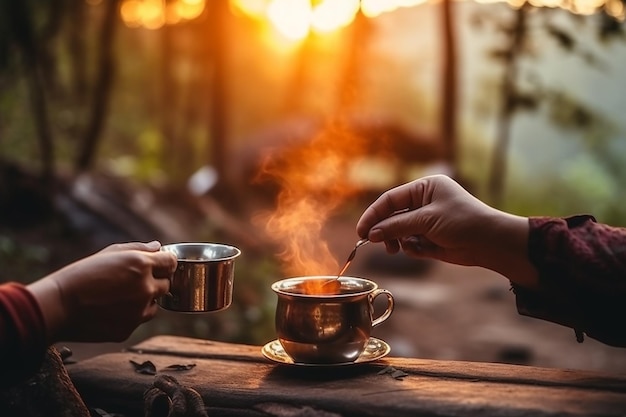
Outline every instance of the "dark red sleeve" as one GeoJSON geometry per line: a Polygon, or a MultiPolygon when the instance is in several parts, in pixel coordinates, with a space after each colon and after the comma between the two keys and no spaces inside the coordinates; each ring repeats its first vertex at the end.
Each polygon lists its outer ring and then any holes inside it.
{"type": "Polygon", "coordinates": [[[529,219],[530,230],[528,248],[530,260],[539,272],[539,288],[535,291],[513,284],[519,313],[565,325],[574,329],[580,342],[583,333],[606,344],[626,347],[626,327],[622,324],[626,315],[626,229],[598,223],[592,216],[583,215],[564,218],[533,217],[529,219]]]}
{"type": "Polygon", "coordinates": [[[45,322],[39,306],[33,295],[28,291],[24,285],[17,283],[0,284],[0,386],[5,387],[12,385],[32,375],[38,370],[47,348],[45,322]]]}

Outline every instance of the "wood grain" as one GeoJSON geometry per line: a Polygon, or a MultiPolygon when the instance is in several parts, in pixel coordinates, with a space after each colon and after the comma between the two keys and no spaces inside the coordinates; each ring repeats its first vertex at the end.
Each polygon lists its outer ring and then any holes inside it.
{"type": "Polygon", "coordinates": [[[134,346],[130,351],[103,355],[68,366],[68,372],[88,406],[142,417],[142,394],[152,384],[154,376],[136,373],[130,361],[141,362],[149,360],[156,364],[157,371],[174,364],[196,364],[191,370],[180,372],[167,372],[184,385],[195,388],[203,397],[210,416],[303,416],[308,415],[353,416],[614,416],[624,417],[626,411],[626,376],[577,371],[502,364],[431,360],[390,357],[368,364],[334,368],[317,368],[277,365],[262,356],[260,346],[241,345],[172,336],[157,336],[134,346]],[[387,373],[381,373],[389,365],[408,374],[405,378],[395,378],[387,373]]]}

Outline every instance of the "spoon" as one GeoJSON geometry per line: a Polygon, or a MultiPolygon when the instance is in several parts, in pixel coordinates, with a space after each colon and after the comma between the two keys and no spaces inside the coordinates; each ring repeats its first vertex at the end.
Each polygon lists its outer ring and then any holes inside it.
{"type": "Polygon", "coordinates": [[[358,248],[368,243],[369,243],[369,239],[365,238],[367,239],[362,239],[357,242],[354,248],[348,257],[343,267],[338,274],[336,278],[337,279],[343,275],[350,265],[356,254],[358,248]]]}
{"type": "Polygon", "coordinates": [[[336,277],[327,281],[322,284],[322,287],[330,283],[335,282],[343,275],[350,265],[356,254],[358,248],[368,243],[369,243],[369,239],[365,238],[367,239],[362,239],[357,242],[354,248],[348,257],[343,267],[337,275],[336,277]]]}
{"type": "MultiPolygon", "coordinates": [[[[322,287],[332,282],[336,281],[343,275],[350,265],[356,254],[358,248],[370,242],[368,238],[365,238],[358,241],[352,251],[349,255],[343,267],[335,278],[329,280],[323,283],[322,287]]],[[[410,208],[401,209],[396,211],[392,213],[390,217],[400,214],[405,213],[411,210],[410,208]]]]}

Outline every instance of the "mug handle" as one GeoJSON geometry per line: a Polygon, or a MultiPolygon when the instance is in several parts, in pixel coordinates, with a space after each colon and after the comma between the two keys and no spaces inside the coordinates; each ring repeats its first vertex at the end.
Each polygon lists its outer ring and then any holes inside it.
{"type": "Polygon", "coordinates": [[[387,298],[387,307],[383,314],[377,318],[372,321],[372,327],[376,327],[378,325],[382,323],[389,318],[392,313],[394,309],[395,303],[394,298],[391,292],[385,289],[376,289],[369,294],[369,301],[371,306],[377,296],[384,294],[387,298]]]}

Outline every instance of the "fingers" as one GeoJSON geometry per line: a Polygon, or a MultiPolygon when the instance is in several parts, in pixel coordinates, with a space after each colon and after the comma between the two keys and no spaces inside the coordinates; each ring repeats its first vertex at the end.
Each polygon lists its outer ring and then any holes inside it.
{"type": "Polygon", "coordinates": [[[175,255],[169,252],[157,252],[150,254],[153,263],[152,268],[152,273],[155,278],[170,278],[173,274],[177,266],[177,259],[175,255]]]}
{"type": "Polygon", "coordinates": [[[400,243],[396,240],[388,240],[384,241],[386,247],[386,251],[390,254],[394,254],[398,252],[400,248],[400,243]]]}
{"type": "Polygon", "coordinates": [[[372,228],[379,223],[391,217],[400,217],[404,211],[413,211],[423,205],[425,190],[424,180],[417,180],[412,182],[396,187],[384,193],[372,204],[366,209],[357,223],[357,233],[361,238],[369,237],[369,239],[375,242],[394,239],[399,236],[385,236],[376,234],[372,235],[372,228]]]}
{"type": "Polygon", "coordinates": [[[396,253],[400,248],[400,244],[398,240],[411,235],[422,235],[427,233],[432,222],[432,210],[428,207],[423,207],[403,213],[393,215],[373,225],[369,231],[368,237],[371,242],[385,242],[388,253],[396,253]]]}
{"type": "Polygon", "coordinates": [[[169,292],[171,283],[170,280],[177,266],[177,259],[172,253],[166,252],[156,252],[150,255],[153,261],[152,270],[152,275],[154,278],[155,291],[154,298],[161,297],[169,292]]]}
{"type": "Polygon", "coordinates": [[[170,289],[170,280],[162,278],[157,278],[152,280],[153,282],[151,294],[152,294],[145,304],[142,312],[140,317],[138,317],[138,321],[137,325],[149,321],[155,317],[159,310],[159,306],[157,300],[162,297],[169,293],[170,289]]]}
{"type": "Polygon", "coordinates": [[[146,307],[146,308],[143,315],[141,319],[141,323],[144,323],[149,321],[155,317],[157,313],[159,308],[158,304],[154,303],[153,303],[146,307]]]}
{"type": "Polygon", "coordinates": [[[153,298],[158,298],[166,294],[170,291],[170,286],[171,284],[169,279],[166,279],[163,278],[159,279],[155,279],[154,282],[154,289],[153,298]]]}
{"type": "Polygon", "coordinates": [[[408,236],[400,240],[400,244],[403,251],[408,255],[414,257],[437,257],[437,254],[440,249],[439,247],[424,237],[422,236],[408,236]]]}
{"type": "Polygon", "coordinates": [[[153,293],[152,297],[144,309],[141,318],[141,323],[145,323],[155,317],[159,309],[157,301],[160,297],[164,296],[169,293],[171,283],[169,279],[165,278],[155,278],[153,281],[153,293]]]}

